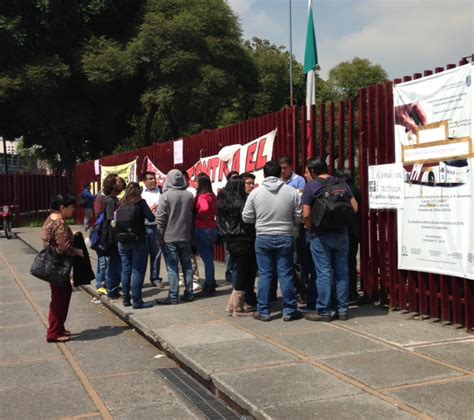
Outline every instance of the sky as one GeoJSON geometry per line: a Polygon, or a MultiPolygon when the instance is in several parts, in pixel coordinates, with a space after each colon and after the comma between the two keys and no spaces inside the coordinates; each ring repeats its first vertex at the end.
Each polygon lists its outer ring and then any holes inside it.
{"type": "MultiPolygon", "coordinates": [[[[408,75],[452,63],[458,64],[459,60],[474,53],[474,0],[313,0],[313,8],[319,61],[322,77],[326,78],[330,69],[342,61],[349,61],[355,57],[367,58],[373,62],[382,65],[391,79],[408,75]]],[[[278,46],[282,45],[289,48],[289,0],[226,0],[240,18],[244,39],[250,39],[255,36],[267,39],[278,46]]],[[[308,0],[292,0],[293,52],[298,60],[303,63],[307,23],[308,0]]]]}

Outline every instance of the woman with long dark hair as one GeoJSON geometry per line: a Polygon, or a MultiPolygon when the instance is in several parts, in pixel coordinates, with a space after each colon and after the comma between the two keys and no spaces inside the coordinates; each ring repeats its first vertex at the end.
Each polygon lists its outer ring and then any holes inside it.
{"type": "Polygon", "coordinates": [[[123,306],[131,306],[133,302],[133,309],[139,309],[151,307],[154,304],[142,302],[142,289],[146,268],[147,256],[145,240],[145,218],[150,222],[155,222],[155,217],[149,208],[146,202],[141,196],[142,190],[138,183],[132,182],[127,187],[116,213],[116,226],[118,242],[118,250],[121,260],[122,269],[121,278],[123,297],[123,306]]]}
{"type": "Polygon", "coordinates": [[[241,216],[247,196],[244,181],[240,178],[231,178],[218,196],[217,211],[217,218],[219,231],[227,245],[230,255],[235,259],[237,275],[235,285],[227,305],[226,311],[235,316],[240,316],[249,315],[244,307],[246,291],[253,291],[257,268],[255,250],[255,225],[244,223],[241,216]]]}
{"type": "MultiPolygon", "coordinates": [[[[58,255],[63,255],[71,257],[80,257],[84,258],[84,251],[73,246],[74,236],[66,221],[74,216],[76,201],[74,197],[66,194],[55,196],[51,204],[52,212],[46,220],[43,226],[42,233],[42,239],[44,247],[49,247],[54,249],[58,255]]],[[[51,298],[49,314],[49,325],[47,333],[47,342],[65,342],[70,340],[70,332],[66,330],[64,325],[67,317],[72,291],[71,283],[69,281],[62,285],[50,283],[51,293],[51,298]]]]}
{"type": "Polygon", "coordinates": [[[201,173],[198,177],[197,184],[197,189],[194,210],[195,220],[196,245],[199,254],[203,261],[205,268],[205,280],[203,288],[203,292],[213,296],[217,285],[215,279],[215,270],[213,258],[213,253],[214,245],[217,235],[216,212],[216,197],[212,189],[211,179],[205,174],[201,173]]]}

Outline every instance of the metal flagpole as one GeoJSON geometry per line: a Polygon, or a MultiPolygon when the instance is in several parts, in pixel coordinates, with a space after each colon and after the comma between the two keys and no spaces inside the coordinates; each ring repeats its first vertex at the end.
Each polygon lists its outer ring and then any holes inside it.
{"type": "Polygon", "coordinates": [[[292,60],[293,56],[292,49],[292,0],[289,0],[289,50],[290,54],[289,59],[289,67],[290,89],[290,104],[292,107],[294,103],[293,96],[293,65],[292,60]]]}

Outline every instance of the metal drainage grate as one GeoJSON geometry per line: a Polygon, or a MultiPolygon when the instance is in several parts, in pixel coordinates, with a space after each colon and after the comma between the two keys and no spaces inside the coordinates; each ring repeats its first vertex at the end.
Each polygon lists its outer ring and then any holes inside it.
{"type": "Polygon", "coordinates": [[[211,420],[224,419],[241,419],[241,417],[219,400],[206,388],[193,378],[185,373],[181,368],[163,368],[156,371],[164,377],[164,378],[200,411],[203,413],[206,418],[211,420]]]}

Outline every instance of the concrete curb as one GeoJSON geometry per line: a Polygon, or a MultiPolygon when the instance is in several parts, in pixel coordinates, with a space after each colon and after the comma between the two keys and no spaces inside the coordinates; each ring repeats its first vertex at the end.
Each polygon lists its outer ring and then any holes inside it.
{"type": "Polygon", "coordinates": [[[217,397],[223,400],[230,406],[245,417],[251,416],[257,418],[268,419],[269,417],[258,410],[259,409],[233,390],[222,384],[213,374],[206,371],[204,367],[196,363],[177,348],[175,348],[131,313],[125,311],[104,295],[99,295],[94,287],[89,285],[79,286],[85,292],[101,301],[102,304],[122,320],[134,328],[145,338],[164,352],[184,370],[196,379],[213,393],[217,397]]]}

